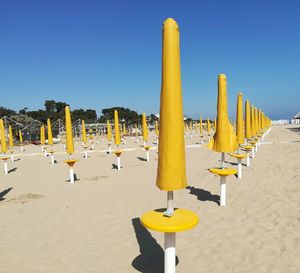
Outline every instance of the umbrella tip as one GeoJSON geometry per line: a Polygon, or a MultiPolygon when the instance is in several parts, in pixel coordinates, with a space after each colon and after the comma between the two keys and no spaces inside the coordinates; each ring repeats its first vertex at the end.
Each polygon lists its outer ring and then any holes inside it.
{"type": "Polygon", "coordinates": [[[176,21],[172,18],[168,18],[164,21],[163,26],[165,28],[171,27],[174,28],[178,28],[178,25],[176,21]]]}
{"type": "Polygon", "coordinates": [[[226,79],[226,75],[221,73],[221,74],[218,75],[219,78],[222,78],[226,79]]]}

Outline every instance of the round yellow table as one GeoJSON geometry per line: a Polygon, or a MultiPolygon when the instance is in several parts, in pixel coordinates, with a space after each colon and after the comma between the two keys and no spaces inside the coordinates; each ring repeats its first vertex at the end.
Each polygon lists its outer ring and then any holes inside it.
{"type": "Polygon", "coordinates": [[[73,168],[74,164],[79,160],[72,159],[67,160],[63,161],[68,164],[70,172],[70,183],[74,183],[75,182],[74,175],[74,170],[73,168]]]}
{"type": "Polygon", "coordinates": [[[229,155],[237,159],[238,163],[238,178],[241,179],[242,177],[242,159],[245,158],[247,159],[247,164],[245,165],[249,166],[249,154],[241,153],[233,153],[229,155]]]}
{"type": "Polygon", "coordinates": [[[121,164],[120,157],[123,152],[122,150],[116,150],[118,151],[114,151],[114,153],[117,157],[117,170],[119,171],[121,168],[121,164]]]}

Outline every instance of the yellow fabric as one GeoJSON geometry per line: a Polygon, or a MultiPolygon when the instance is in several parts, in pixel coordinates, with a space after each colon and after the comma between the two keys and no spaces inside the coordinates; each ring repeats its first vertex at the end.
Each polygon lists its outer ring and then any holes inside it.
{"type": "Polygon", "coordinates": [[[146,113],[143,113],[142,116],[142,127],[143,135],[143,139],[146,143],[148,140],[148,128],[146,118],[146,113]]]}
{"type": "Polygon", "coordinates": [[[51,145],[52,147],[53,143],[52,131],[51,122],[49,118],[47,119],[47,123],[48,139],[48,145],[51,145]]]}
{"type": "Polygon", "coordinates": [[[259,130],[258,117],[258,108],[255,107],[255,122],[256,134],[257,134],[259,130]]]}
{"type": "Polygon", "coordinates": [[[111,141],[112,139],[112,135],[110,122],[108,120],[107,122],[107,137],[108,141],[111,141]]]}
{"type": "Polygon", "coordinates": [[[159,132],[158,123],[159,122],[155,121],[155,133],[157,138],[159,136],[159,132]]]}
{"type": "Polygon", "coordinates": [[[186,175],[185,149],[184,138],[184,130],[183,113],[182,96],[181,83],[180,60],[179,33],[179,28],[175,20],[169,17],[164,23],[163,30],[162,65],[162,80],[160,102],[160,126],[158,155],[158,166],[156,184],[161,190],[170,191],[182,189],[187,186],[186,175]]]}
{"type": "Polygon", "coordinates": [[[14,144],[13,137],[12,128],[10,124],[9,126],[9,144],[10,148],[13,148],[14,144]]]}
{"type": "Polygon", "coordinates": [[[70,110],[69,106],[66,106],[65,109],[65,115],[66,133],[66,140],[67,152],[68,154],[72,154],[74,151],[74,146],[72,130],[72,126],[70,110]]]}
{"type": "Polygon", "coordinates": [[[116,145],[120,145],[121,141],[120,134],[119,122],[118,118],[118,114],[117,110],[114,110],[114,122],[115,138],[115,143],[116,145]]]}
{"type": "Polygon", "coordinates": [[[45,128],[43,124],[40,128],[40,139],[41,145],[45,145],[45,128]]]}
{"type": "Polygon", "coordinates": [[[85,145],[87,141],[86,131],[85,122],[86,121],[82,120],[82,141],[85,145]]]}
{"type": "Polygon", "coordinates": [[[192,228],[196,226],[199,222],[199,218],[197,214],[191,211],[184,209],[175,209],[173,217],[165,217],[162,211],[150,211],[145,213],[141,218],[141,222],[145,227],[155,231],[164,232],[178,232],[187,230],[192,228]]]}
{"type": "Polygon", "coordinates": [[[223,73],[218,76],[218,92],[217,115],[217,128],[213,138],[207,146],[217,152],[222,152],[226,153],[233,152],[238,147],[237,143],[236,136],[231,125],[228,117],[227,96],[227,86],[226,77],[223,73]]]}
{"type": "Polygon", "coordinates": [[[23,143],[23,139],[21,130],[19,130],[19,139],[20,143],[23,143]]]}
{"type": "Polygon", "coordinates": [[[215,117],[214,124],[214,129],[216,132],[217,124],[216,119],[215,117]]]}
{"type": "Polygon", "coordinates": [[[4,124],[2,119],[0,119],[0,127],[1,141],[1,145],[2,153],[6,153],[7,151],[7,147],[6,138],[4,124]]]}
{"type": "Polygon", "coordinates": [[[236,122],[236,127],[237,143],[239,144],[243,144],[244,142],[245,135],[244,132],[244,128],[243,111],[243,102],[242,93],[240,93],[238,94],[237,103],[236,122]]]}
{"type": "Polygon", "coordinates": [[[230,175],[237,174],[237,170],[235,169],[223,168],[225,169],[221,168],[213,168],[208,170],[210,171],[210,172],[217,175],[222,176],[226,176],[230,175]]]}
{"type": "Polygon", "coordinates": [[[203,132],[203,130],[202,125],[203,127],[202,120],[202,115],[200,118],[200,125],[199,123],[200,131],[201,136],[203,132]]]}
{"type": "Polygon", "coordinates": [[[252,137],[254,136],[256,132],[255,131],[255,124],[254,111],[254,107],[255,106],[251,105],[251,137],[252,137]]]}
{"type": "Polygon", "coordinates": [[[207,120],[207,131],[209,135],[211,130],[211,125],[209,117],[207,120]]]}
{"type": "Polygon", "coordinates": [[[91,129],[89,129],[89,138],[90,140],[94,139],[94,137],[93,130],[91,129]]]}
{"type": "Polygon", "coordinates": [[[251,124],[250,106],[250,104],[248,100],[246,100],[245,107],[245,136],[248,140],[249,139],[252,137],[251,124]]]}
{"type": "Polygon", "coordinates": [[[126,129],[126,126],[124,122],[123,127],[123,134],[125,137],[127,133],[126,129]]]}

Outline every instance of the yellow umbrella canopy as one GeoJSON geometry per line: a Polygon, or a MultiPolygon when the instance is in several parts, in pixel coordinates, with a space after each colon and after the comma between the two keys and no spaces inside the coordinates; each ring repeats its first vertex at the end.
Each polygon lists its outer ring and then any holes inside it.
{"type": "Polygon", "coordinates": [[[202,115],[200,118],[199,130],[200,128],[200,134],[204,133],[203,132],[202,123],[202,115]]]}
{"type": "Polygon", "coordinates": [[[248,100],[246,100],[245,107],[245,136],[248,140],[249,139],[252,137],[251,122],[250,108],[250,104],[248,100]]]}
{"type": "Polygon", "coordinates": [[[262,112],[260,108],[259,111],[259,130],[262,130],[263,126],[262,128],[262,112]]]}
{"type": "Polygon", "coordinates": [[[86,121],[82,120],[82,141],[85,145],[87,141],[86,129],[85,122],[86,121]]]}
{"type": "Polygon", "coordinates": [[[255,107],[255,117],[256,131],[256,135],[259,131],[259,120],[258,113],[259,115],[258,111],[258,108],[255,107]]]}
{"type": "Polygon", "coordinates": [[[237,143],[236,136],[231,125],[228,117],[227,96],[227,84],[226,77],[223,73],[218,76],[218,91],[217,114],[217,126],[216,131],[213,138],[210,142],[208,146],[210,148],[217,152],[221,152],[226,153],[232,152],[238,147],[237,143]]]}
{"type": "Polygon", "coordinates": [[[112,139],[112,135],[110,122],[107,120],[107,137],[108,141],[111,141],[112,139]]]}
{"type": "Polygon", "coordinates": [[[120,134],[119,122],[118,115],[118,111],[116,110],[114,110],[114,122],[115,138],[115,143],[116,145],[120,145],[121,141],[120,134]]]}
{"type": "Polygon", "coordinates": [[[23,139],[21,130],[19,128],[19,139],[20,143],[23,143],[23,139]]]}
{"type": "Polygon", "coordinates": [[[237,104],[236,121],[236,127],[237,143],[239,144],[243,144],[244,142],[245,135],[244,132],[244,128],[243,111],[243,102],[242,93],[239,93],[237,99],[237,104]]]}
{"type": "Polygon", "coordinates": [[[209,135],[211,130],[211,125],[209,117],[207,120],[207,131],[209,135]]]}
{"type": "Polygon", "coordinates": [[[214,120],[214,130],[216,131],[217,126],[216,117],[214,120]]]}
{"type": "Polygon", "coordinates": [[[65,109],[65,115],[66,133],[66,140],[67,152],[68,154],[72,154],[74,151],[74,146],[72,130],[72,126],[70,110],[69,106],[66,106],[65,109]]]}
{"type": "Polygon", "coordinates": [[[251,112],[250,110],[251,114],[251,119],[250,117],[251,123],[251,137],[252,137],[256,134],[255,129],[255,122],[254,111],[254,107],[255,106],[251,105],[251,112]]]}
{"type": "Polygon", "coordinates": [[[180,63],[179,32],[179,28],[175,20],[169,17],[164,23],[163,29],[162,66],[162,80],[160,102],[160,128],[158,154],[158,165],[156,185],[162,190],[169,191],[178,190],[187,187],[186,174],[185,152],[184,137],[183,109],[182,100],[181,80],[180,63]]]}
{"type": "Polygon", "coordinates": [[[40,139],[41,145],[45,145],[45,128],[43,124],[40,128],[40,139]]]}
{"type": "Polygon", "coordinates": [[[2,153],[6,153],[7,151],[7,147],[6,138],[4,124],[2,119],[0,119],[0,129],[1,145],[2,153]]]}
{"type": "Polygon", "coordinates": [[[123,125],[123,135],[125,136],[127,134],[125,122],[123,125]]]}
{"type": "Polygon", "coordinates": [[[13,126],[9,125],[9,147],[12,148],[13,148],[14,144],[13,138],[12,127],[13,126]]]}
{"type": "Polygon", "coordinates": [[[89,139],[93,139],[94,137],[93,130],[91,129],[89,129],[89,139]]]}
{"type": "Polygon", "coordinates": [[[159,132],[158,123],[159,122],[155,121],[155,133],[157,138],[159,136],[159,132]]]}
{"type": "Polygon", "coordinates": [[[142,127],[143,135],[143,139],[146,143],[148,140],[148,128],[146,118],[146,113],[143,113],[142,116],[142,127]]]}
{"type": "Polygon", "coordinates": [[[51,122],[49,118],[47,120],[47,124],[48,140],[48,145],[52,145],[51,146],[53,145],[53,140],[52,131],[51,122]]]}

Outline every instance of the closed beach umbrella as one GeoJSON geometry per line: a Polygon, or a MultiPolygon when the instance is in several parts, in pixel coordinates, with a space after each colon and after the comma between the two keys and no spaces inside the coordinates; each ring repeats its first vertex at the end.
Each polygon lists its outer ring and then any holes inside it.
{"type": "Polygon", "coordinates": [[[47,120],[47,124],[48,140],[48,145],[52,145],[51,146],[53,145],[53,140],[52,131],[51,122],[49,118],[47,120]]]}
{"type": "Polygon", "coordinates": [[[65,115],[66,133],[66,138],[67,152],[68,154],[72,154],[74,151],[74,146],[72,130],[72,126],[70,110],[69,106],[66,106],[65,109],[65,115]]]}
{"type": "Polygon", "coordinates": [[[12,148],[13,148],[14,144],[13,137],[12,128],[10,124],[9,126],[9,147],[12,148]]]}
{"type": "Polygon", "coordinates": [[[237,149],[237,145],[236,136],[231,125],[228,117],[227,96],[227,84],[226,77],[223,73],[218,76],[218,91],[217,114],[217,128],[213,138],[209,144],[209,148],[210,148],[217,152],[227,153],[232,152],[237,149]]]}
{"type": "Polygon", "coordinates": [[[248,140],[249,139],[252,137],[251,124],[250,106],[249,100],[246,100],[245,107],[245,136],[248,140]]]}
{"type": "Polygon", "coordinates": [[[180,59],[179,36],[179,29],[177,24],[173,19],[169,18],[164,22],[163,35],[162,71],[162,79],[160,103],[160,127],[158,153],[158,166],[156,184],[161,190],[170,191],[182,189],[187,186],[186,173],[184,134],[183,112],[181,82],[180,59]]]}
{"type": "Polygon", "coordinates": [[[85,122],[83,119],[82,121],[82,141],[85,145],[87,141],[86,130],[85,122]]]}
{"type": "Polygon", "coordinates": [[[211,125],[209,117],[207,120],[207,131],[209,135],[211,130],[211,125]]]}
{"type": "Polygon", "coordinates": [[[158,123],[159,122],[155,121],[155,133],[157,138],[159,136],[159,132],[158,123]]]}
{"type": "Polygon", "coordinates": [[[21,130],[19,130],[19,139],[20,143],[23,143],[23,139],[21,130]]]}
{"type": "Polygon", "coordinates": [[[118,111],[116,110],[114,110],[114,123],[115,139],[115,143],[116,145],[120,145],[121,141],[120,134],[119,122],[118,115],[118,111]]]}
{"type": "Polygon", "coordinates": [[[243,144],[244,142],[245,135],[244,132],[244,128],[243,111],[243,102],[242,93],[239,93],[238,96],[237,101],[237,105],[236,122],[236,127],[237,143],[239,144],[243,144]]]}
{"type": "Polygon", "coordinates": [[[4,155],[7,151],[7,147],[6,138],[4,124],[2,119],[0,119],[0,127],[1,141],[1,145],[2,153],[4,153],[4,155]]]}
{"type": "Polygon", "coordinates": [[[250,114],[251,112],[251,119],[250,117],[251,123],[251,137],[252,137],[254,136],[256,132],[255,131],[255,124],[254,111],[254,107],[255,106],[251,105],[251,109],[250,114]]]}
{"type": "Polygon", "coordinates": [[[43,124],[40,128],[40,139],[41,145],[45,145],[45,128],[43,124]]]}
{"type": "Polygon", "coordinates": [[[200,134],[204,133],[203,132],[203,130],[202,125],[203,127],[202,120],[202,115],[200,118],[200,125],[199,123],[200,129],[200,134]]]}
{"type": "Polygon", "coordinates": [[[146,118],[146,113],[143,113],[142,116],[142,124],[143,138],[144,142],[147,142],[148,140],[148,128],[146,118]]]}

